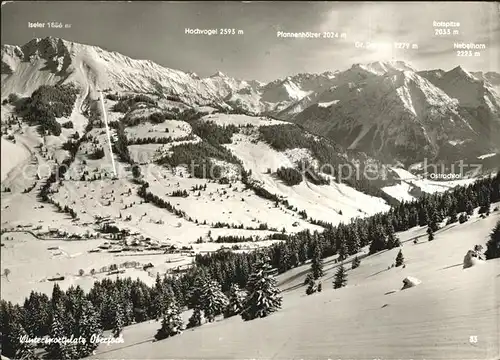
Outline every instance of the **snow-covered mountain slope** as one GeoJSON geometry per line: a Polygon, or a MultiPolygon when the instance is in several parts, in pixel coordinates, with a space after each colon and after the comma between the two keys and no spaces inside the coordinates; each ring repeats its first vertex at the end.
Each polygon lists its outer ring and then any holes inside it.
{"type": "Polygon", "coordinates": [[[351,271],[348,258],[347,286],[336,290],[332,288],[333,277],[338,266],[332,258],[325,259],[325,275],[322,279],[323,291],[306,297],[303,281],[310,268],[309,264],[292,270],[278,276],[278,284],[283,293],[283,309],[265,318],[245,322],[238,316],[209,323],[164,340],[151,342],[160,324],[154,321],[133,325],[124,329],[125,344],[100,345],[92,359],[135,358],[163,359],[167,353],[170,358],[237,359],[243,358],[276,359],[478,359],[497,360],[500,353],[497,329],[500,318],[498,311],[498,279],[499,259],[490,260],[464,270],[462,264],[464,255],[477,244],[484,246],[490,232],[500,215],[496,212],[486,219],[479,219],[476,214],[466,223],[447,226],[437,232],[435,240],[428,243],[425,227],[416,227],[398,235],[403,243],[402,249],[406,266],[391,268],[399,249],[394,249],[363,258],[359,267],[351,271]],[[421,280],[421,285],[401,291],[402,281],[407,275],[421,280]],[[418,244],[413,244],[414,238],[420,238],[418,244]]]}
{"type": "Polygon", "coordinates": [[[315,97],[315,94],[320,93],[334,84],[334,76],[328,72],[320,74],[299,74],[282,79],[278,79],[260,87],[250,89],[244,89],[230,96],[225,100],[230,104],[234,104],[243,109],[256,113],[276,113],[311,96],[315,97]]]}
{"type": "Polygon", "coordinates": [[[458,186],[466,186],[474,183],[475,179],[473,178],[466,178],[462,179],[441,181],[428,178],[424,178],[414,175],[409,171],[399,168],[392,168],[391,170],[397,174],[397,184],[381,188],[383,191],[392,197],[400,201],[410,202],[416,200],[424,193],[430,194],[444,192],[452,189],[458,186]]]}
{"type": "MultiPolygon", "coordinates": [[[[477,123],[481,124],[481,127],[475,129],[483,136],[483,140],[489,141],[500,138],[500,94],[498,86],[494,86],[495,80],[492,84],[489,79],[494,79],[494,73],[487,73],[487,75],[480,73],[470,73],[459,66],[449,71],[442,74],[439,77],[431,76],[427,79],[452,98],[458,100],[461,107],[471,114],[475,119],[477,123]],[[485,128],[487,131],[480,131],[485,128]]],[[[425,77],[427,74],[421,74],[425,77]]]]}
{"type": "Polygon", "coordinates": [[[293,117],[293,121],[298,123],[315,133],[322,134],[347,147],[377,155],[387,160],[396,159],[406,162],[413,161],[427,157],[433,159],[438,156],[442,158],[463,156],[457,148],[449,145],[456,143],[466,144],[469,151],[475,154],[494,146],[491,142],[478,140],[490,130],[483,124],[461,108],[458,100],[453,99],[443,91],[413,71],[390,71],[381,75],[368,75],[363,82],[351,82],[332,88],[317,98],[318,103],[332,103],[327,107],[315,104],[293,117]]]}
{"type": "Polygon", "coordinates": [[[500,74],[495,72],[485,72],[487,73],[481,72],[471,72],[472,75],[477,79],[486,81],[498,91],[500,91],[500,74]]]}
{"type": "Polygon", "coordinates": [[[255,86],[255,84],[230,78],[221,73],[215,74],[209,78],[201,79],[195,74],[166,68],[148,60],[136,60],[115,52],[110,52],[95,46],[85,45],[51,37],[40,39],[35,39],[22,46],[2,45],[2,99],[12,93],[16,93],[23,96],[28,96],[41,85],[53,85],[61,83],[75,82],[85,89],[88,83],[95,83],[102,89],[111,89],[122,92],[159,93],[166,95],[177,95],[183,100],[191,104],[221,102],[224,97],[245,87],[255,86]]]}

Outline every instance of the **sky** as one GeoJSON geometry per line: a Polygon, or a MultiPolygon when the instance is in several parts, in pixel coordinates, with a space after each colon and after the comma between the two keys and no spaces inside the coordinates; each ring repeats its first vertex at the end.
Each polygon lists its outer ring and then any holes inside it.
{"type": "Polygon", "coordinates": [[[219,71],[236,78],[266,82],[300,73],[315,73],[347,69],[355,63],[366,63],[374,61],[404,60],[418,70],[437,69],[449,70],[459,65],[470,71],[500,71],[500,3],[487,2],[149,2],[2,2],[1,15],[1,44],[21,45],[32,39],[52,36],[71,41],[94,45],[138,59],[149,59],[165,67],[198,73],[202,78],[219,71]],[[277,37],[277,31],[290,32],[337,32],[340,38],[299,39],[277,37]],[[185,28],[198,29],[229,29],[242,30],[244,34],[226,35],[185,35],[185,28]],[[457,56],[457,50],[452,48],[455,42],[485,44],[486,50],[472,50],[472,56],[457,56]],[[436,36],[433,21],[460,22],[460,27],[450,28],[451,35],[436,36]],[[28,22],[52,22],[68,24],[71,28],[29,28],[28,22]],[[409,44],[410,49],[396,49],[394,43],[409,44]]]}

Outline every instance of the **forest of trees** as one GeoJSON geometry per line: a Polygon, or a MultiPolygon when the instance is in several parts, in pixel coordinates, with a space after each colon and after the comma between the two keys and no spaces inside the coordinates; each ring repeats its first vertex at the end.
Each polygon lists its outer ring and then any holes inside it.
{"type": "Polygon", "coordinates": [[[232,142],[231,137],[232,139],[233,134],[239,132],[239,128],[234,125],[220,126],[211,121],[202,121],[198,120],[190,123],[194,134],[198,135],[198,136],[211,145],[216,146],[224,144],[228,144],[232,142]]]}
{"type": "Polygon", "coordinates": [[[280,309],[282,299],[273,276],[269,274],[270,267],[268,258],[260,256],[253,266],[249,267],[249,279],[243,291],[237,284],[231,284],[225,293],[220,283],[204,268],[194,268],[185,276],[157,278],[154,285],[150,287],[140,280],[122,279],[96,281],[90,291],[86,293],[78,286],[62,291],[57,283],[54,284],[51,297],[32,291],[21,306],[4,300],[0,300],[0,320],[2,355],[12,358],[35,359],[35,347],[44,348],[49,358],[60,359],[75,359],[89,356],[97,347],[97,343],[91,341],[91,336],[101,335],[104,330],[111,330],[115,337],[119,336],[125,326],[149,320],[157,320],[161,324],[154,338],[160,340],[181,333],[183,329],[202,325],[203,316],[208,323],[214,321],[217,316],[231,317],[240,314],[244,321],[266,316],[280,309]],[[83,337],[86,342],[76,344],[53,343],[44,345],[42,340],[38,345],[19,341],[23,335],[33,338],[42,338],[46,336],[53,338],[83,337]],[[193,314],[186,327],[181,317],[181,312],[186,308],[194,309],[193,314]]]}
{"type": "Polygon", "coordinates": [[[203,178],[220,179],[222,176],[221,171],[223,170],[213,162],[212,159],[218,159],[230,163],[237,164],[241,163],[239,161],[230,151],[219,145],[214,145],[204,141],[196,143],[189,143],[177,145],[170,148],[171,154],[164,157],[157,162],[162,165],[168,165],[175,167],[183,164],[188,166],[188,170],[191,171],[193,176],[199,178],[203,178]]]}
{"type": "Polygon", "coordinates": [[[104,150],[103,148],[98,148],[93,152],[88,155],[88,158],[92,160],[98,160],[104,158],[105,155],[104,150]]]}
{"type": "MultiPolygon", "coordinates": [[[[27,344],[19,344],[11,334],[23,333],[44,335],[57,333],[74,334],[95,331],[95,325],[82,327],[79,322],[83,313],[104,330],[124,326],[130,323],[165,317],[158,309],[165,308],[157,305],[163,301],[159,293],[168,293],[167,289],[171,289],[178,306],[200,310],[193,313],[200,317],[205,310],[204,305],[195,300],[204,298],[192,295],[200,289],[194,285],[201,276],[220,284],[211,293],[214,299],[220,297],[219,290],[227,296],[235,285],[248,290],[241,307],[241,316],[245,319],[266,316],[280,308],[281,298],[269,273],[271,268],[281,273],[300,265],[313,258],[324,258],[338,253],[340,260],[350,254],[355,254],[361,246],[376,243],[370,247],[373,252],[383,250],[392,231],[403,231],[415,226],[429,226],[455,211],[459,213],[470,211],[477,207],[487,208],[491,203],[500,201],[500,175],[482,179],[466,187],[459,187],[441,194],[425,195],[420,199],[393,207],[389,212],[335,226],[329,226],[321,233],[306,230],[289,236],[287,241],[277,243],[257,252],[235,253],[229,251],[195,255],[195,266],[186,273],[175,277],[166,277],[151,288],[139,280],[123,279],[97,281],[87,295],[80,288],[70,288],[64,293],[55,284],[52,298],[33,292],[21,307],[1,300],[1,323],[3,354],[8,357],[32,351],[27,344]],[[267,303],[271,307],[264,309],[260,308],[254,294],[260,290],[264,291],[272,297],[267,303]],[[255,280],[260,277],[267,279],[260,282],[255,280]],[[123,317],[120,321],[115,320],[117,316],[123,317]],[[266,258],[265,262],[256,260],[266,258]]],[[[500,225],[497,224],[492,233],[487,252],[489,258],[498,256],[498,237],[500,225]]],[[[65,352],[76,356],[88,353],[89,348],[65,349],[56,348],[49,351],[65,359],[65,352]]],[[[345,286],[347,280],[345,268],[340,266],[334,279],[334,288],[345,286]]],[[[166,317],[161,335],[168,332],[176,317],[166,317]]],[[[220,311],[220,306],[212,305],[207,310],[208,317],[220,311]]],[[[198,324],[195,317],[191,323],[198,324]]]]}
{"type": "Polygon", "coordinates": [[[486,259],[491,259],[500,258],[500,219],[496,224],[490,235],[490,238],[487,243],[487,248],[485,252],[486,259]]]}
{"type": "MultiPolygon", "coordinates": [[[[487,215],[492,202],[500,201],[500,172],[494,176],[482,179],[466,187],[458,187],[445,193],[427,194],[416,200],[395,205],[388,212],[334,226],[327,223],[321,223],[325,230],[321,232],[302,231],[292,235],[278,234],[284,240],[258,252],[220,252],[196,255],[194,267],[183,275],[158,278],[151,288],[139,280],[123,279],[96,281],[88,294],[78,287],[70,287],[65,293],[55,283],[51,298],[33,291],[21,306],[0,300],[0,326],[2,339],[2,354],[8,357],[31,358],[34,349],[28,344],[23,344],[16,340],[21,333],[33,336],[88,336],[104,330],[112,330],[117,337],[125,325],[157,318],[162,323],[155,338],[160,339],[178,334],[184,328],[178,313],[184,308],[195,309],[188,326],[200,326],[203,315],[208,322],[220,315],[229,316],[240,315],[245,320],[267,316],[280,308],[282,300],[271,272],[275,269],[282,273],[311,260],[313,277],[322,277],[323,258],[338,254],[340,261],[359,252],[361,247],[370,245],[370,254],[400,246],[395,232],[403,231],[415,226],[426,226],[434,233],[442,219],[471,215],[474,208],[479,207],[482,214],[487,215]],[[268,296],[268,301],[260,301],[259,293],[268,296]]],[[[197,130],[211,139],[195,144],[186,144],[172,147],[172,154],[159,162],[174,166],[192,163],[206,164],[212,157],[240,165],[239,160],[221,145],[230,138],[234,129],[228,127],[213,135],[207,135],[214,125],[199,125],[197,130]]],[[[294,130],[276,131],[273,126],[261,128],[261,136],[275,148],[285,149],[289,146],[311,148],[319,159],[332,159],[334,151],[326,150],[329,144],[318,145],[294,130]]],[[[94,346],[65,346],[53,344],[46,349],[51,357],[63,359],[85,357],[94,350],[94,346]]],[[[149,184],[143,181],[138,193],[142,198],[181,216],[186,216],[183,212],[174,208],[171,204],[148,191],[149,184]]],[[[113,144],[121,160],[133,165],[127,146],[127,140],[122,123],[118,125],[118,140],[113,144]]],[[[487,258],[500,257],[499,240],[500,226],[497,222],[487,246],[487,258]]],[[[249,180],[250,173],[243,172],[243,182],[258,195],[280,203],[280,198],[249,180]]],[[[65,175],[59,167],[40,190],[41,199],[47,200],[50,185],[56,181],[56,175],[65,175]]],[[[344,267],[340,265],[334,280],[335,289],[346,285],[347,277],[344,267]]],[[[66,164],[70,165],[82,140],[78,139],[69,149],[71,155],[66,164]]],[[[196,112],[185,116],[196,118],[196,112]]],[[[111,225],[105,231],[115,232],[111,225]]]]}
{"type": "Polygon", "coordinates": [[[21,116],[29,123],[39,125],[39,131],[42,133],[48,133],[56,136],[60,136],[62,126],[56,120],[56,118],[67,117],[71,115],[78,94],[78,90],[73,84],[66,84],[64,85],[43,85],[33,92],[31,96],[23,101],[16,108],[16,113],[21,116]]]}
{"type": "Polygon", "coordinates": [[[297,185],[301,183],[303,179],[302,173],[296,169],[294,168],[281,167],[277,169],[276,174],[286,185],[290,186],[297,185]]]}
{"type": "Polygon", "coordinates": [[[118,96],[111,94],[107,94],[106,97],[111,100],[118,102],[112,106],[112,111],[117,112],[126,113],[130,111],[138,103],[147,103],[151,105],[156,105],[157,101],[147,96],[142,94],[136,95],[128,95],[118,96]]]}
{"type": "MultiPolygon", "coordinates": [[[[354,188],[366,194],[382,198],[392,205],[397,204],[397,201],[380,190],[380,182],[381,176],[375,176],[373,168],[365,166],[361,160],[359,167],[342,156],[345,151],[337,145],[330,141],[324,138],[315,138],[308,136],[306,132],[298,126],[290,124],[259,126],[259,140],[266,142],[273,148],[278,151],[282,151],[295,148],[305,148],[310,150],[313,156],[318,162],[320,169],[329,175],[335,176],[338,180],[340,176],[342,181],[354,188]],[[371,176],[352,176],[353,169],[362,174],[366,173],[371,176]]],[[[318,185],[327,184],[328,180],[318,174],[315,177],[315,171],[311,168],[307,175],[310,182],[317,182],[318,185]]],[[[380,171],[375,168],[375,172],[380,171]]]]}

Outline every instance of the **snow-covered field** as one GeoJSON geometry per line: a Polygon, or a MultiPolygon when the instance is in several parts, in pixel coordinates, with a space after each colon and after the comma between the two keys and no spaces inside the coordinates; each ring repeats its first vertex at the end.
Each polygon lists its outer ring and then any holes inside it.
{"type": "Polygon", "coordinates": [[[396,173],[400,180],[399,184],[383,187],[382,190],[392,197],[401,201],[411,201],[416,199],[422,191],[429,194],[443,192],[450,190],[458,186],[466,186],[473,183],[476,179],[470,178],[454,180],[438,181],[419,177],[402,168],[390,168],[396,173]]]}
{"type": "Polygon", "coordinates": [[[16,167],[24,162],[30,155],[28,150],[21,145],[14,143],[3,138],[1,138],[1,181],[3,182],[7,177],[10,171],[11,171],[16,167]]]}
{"type": "Polygon", "coordinates": [[[445,360],[498,359],[500,354],[500,343],[498,337],[498,325],[500,321],[498,276],[500,268],[500,260],[491,260],[465,270],[461,266],[465,253],[477,244],[484,245],[493,226],[500,218],[500,212],[495,212],[489,217],[481,220],[475,215],[468,223],[450,225],[437,232],[433,242],[426,241],[425,228],[414,228],[400,234],[406,268],[388,268],[394,262],[398,249],[389,250],[364,258],[359,268],[348,271],[348,283],[345,288],[334,290],[331,283],[336,264],[326,258],[322,292],[307,297],[302,283],[310,265],[295,269],[277,277],[283,293],[283,306],[281,310],[267,318],[244,322],[238,317],[206,324],[175,337],[151,343],[159,324],[153,321],[130,326],[123,331],[124,343],[99,347],[94,359],[132,358],[137,359],[329,359],[441,359],[445,360]],[[423,281],[419,286],[401,291],[402,281],[408,275],[423,281]],[[414,237],[421,237],[418,244],[413,243],[414,237]]]}
{"type": "Polygon", "coordinates": [[[305,210],[309,217],[333,223],[345,222],[354,217],[363,217],[388,210],[389,206],[381,199],[366,195],[341,183],[331,182],[331,184],[318,186],[306,181],[291,187],[267,173],[269,168],[274,173],[280,166],[289,167],[295,166],[294,162],[298,160],[295,152],[279,152],[262,142],[255,142],[249,136],[236,133],[233,137],[233,143],[226,145],[236,156],[242,160],[244,168],[252,171],[252,178],[260,182],[266,190],[272,193],[283,196],[288,200],[291,205],[295,206],[300,210],[305,210]]]}

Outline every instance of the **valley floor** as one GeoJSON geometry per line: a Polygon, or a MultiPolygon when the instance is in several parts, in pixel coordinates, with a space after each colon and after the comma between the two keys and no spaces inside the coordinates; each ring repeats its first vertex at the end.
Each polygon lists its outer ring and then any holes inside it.
{"type": "Polygon", "coordinates": [[[432,360],[437,359],[498,359],[500,354],[499,328],[500,324],[500,259],[487,261],[465,270],[462,265],[464,255],[477,244],[485,245],[491,230],[500,217],[498,210],[485,220],[475,216],[465,224],[453,224],[438,231],[434,241],[428,243],[425,228],[414,228],[400,234],[406,267],[388,268],[394,262],[398,249],[389,250],[364,258],[359,268],[348,271],[348,283],[345,288],[334,290],[331,283],[336,265],[333,259],[325,259],[325,275],[322,279],[324,291],[306,297],[303,281],[310,265],[305,265],[278,276],[279,285],[283,292],[283,308],[267,318],[244,322],[237,317],[206,324],[175,337],[152,343],[153,336],[160,324],[153,321],[130,326],[123,331],[124,344],[99,346],[94,359],[252,359],[420,359],[432,360]],[[402,281],[406,276],[413,276],[423,281],[419,286],[401,291],[402,281]],[[413,244],[414,238],[419,238],[419,243],[413,244]]]}

